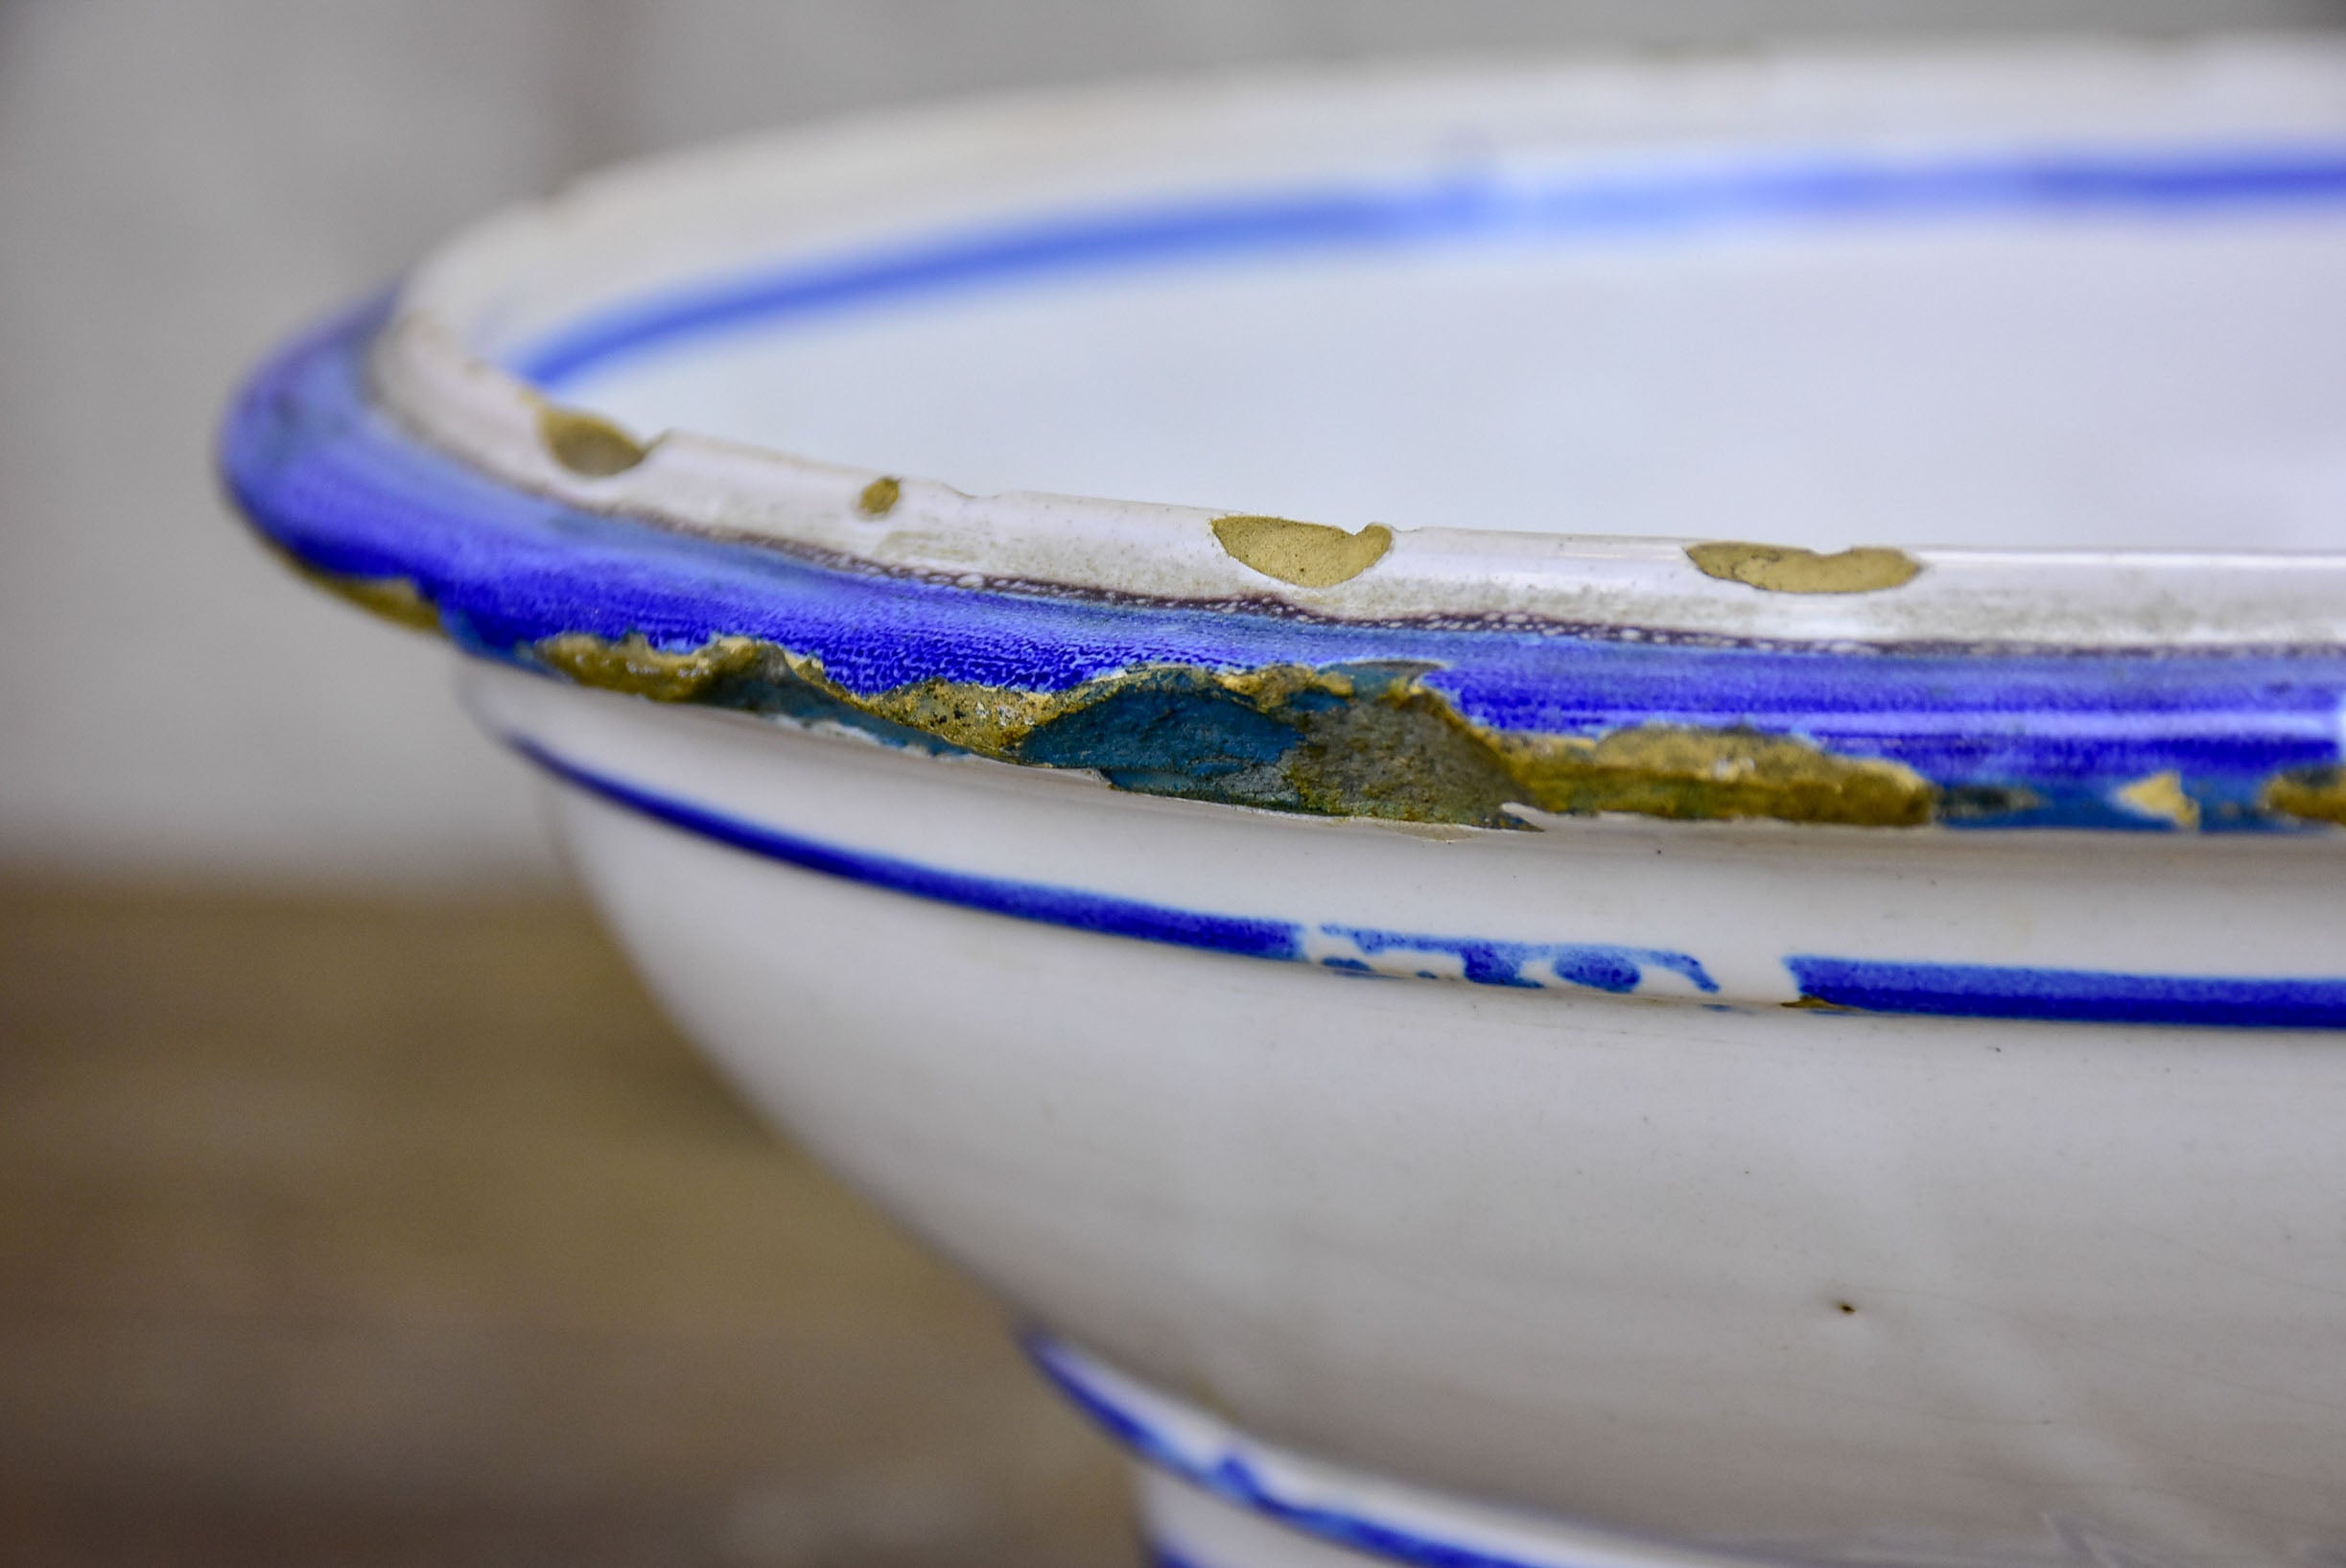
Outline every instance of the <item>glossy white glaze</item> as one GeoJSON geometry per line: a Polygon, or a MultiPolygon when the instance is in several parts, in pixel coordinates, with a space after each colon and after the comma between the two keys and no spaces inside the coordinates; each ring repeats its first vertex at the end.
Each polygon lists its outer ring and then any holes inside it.
{"type": "Polygon", "coordinates": [[[1947,956],[2202,973],[2307,973],[2346,927],[2334,846],[2164,837],[1989,836],[1573,822],[1536,834],[1440,833],[1136,798],[1060,775],[909,756],[860,740],[672,710],[482,668],[471,688],[486,723],[577,767],[743,822],[900,861],[1223,912],[1537,941],[1623,943],[1696,953],[1732,1003],[1353,976],[1007,919],[776,863],[572,789],[559,814],[583,876],[666,1001],[756,1097],[896,1213],[1036,1319],[1164,1387],[1202,1391],[1242,1429],[1369,1470],[1610,1529],[1834,1556],[1889,1539],[2023,1561],[2055,1551],[2071,1524],[2190,1559],[2282,1563],[2302,1540],[2346,1540],[2346,1358],[2339,1357],[2346,1061],[2334,1035],[1846,1016],[1786,1007],[1785,952],[1947,956]],[[2156,920],[2110,917],[2180,886],[2189,898],[2156,920]]]}

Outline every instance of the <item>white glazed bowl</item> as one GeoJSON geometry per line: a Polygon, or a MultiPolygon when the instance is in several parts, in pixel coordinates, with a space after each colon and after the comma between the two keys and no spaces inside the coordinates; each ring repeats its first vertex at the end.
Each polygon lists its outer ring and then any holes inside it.
{"type": "Polygon", "coordinates": [[[2340,711],[2346,695],[2346,52],[2303,41],[1325,76],[1141,90],[893,120],[624,171],[484,226],[256,373],[223,440],[229,483],[264,533],[326,584],[456,641],[481,719],[546,771],[585,879],[668,1004],[762,1105],[1032,1322],[1037,1362],[1139,1455],[1158,1551],[1201,1568],[1342,1563],[2331,1561],[2346,1547],[2346,1006],[2340,711]],[[1006,481],[1201,505],[984,492],[1006,481]]]}

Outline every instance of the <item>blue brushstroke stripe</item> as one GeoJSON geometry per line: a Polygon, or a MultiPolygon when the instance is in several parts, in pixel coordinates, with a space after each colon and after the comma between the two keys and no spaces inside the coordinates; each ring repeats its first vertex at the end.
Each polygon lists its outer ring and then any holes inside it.
{"type": "Polygon", "coordinates": [[[1334,1543],[1420,1568],[1554,1568],[1554,1563],[1539,1563],[1437,1537],[1326,1506],[1300,1502],[1284,1496],[1244,1454],[1230,1444],[1209,1459],[1194,1455],[1087,1373],[1077,1360],[1046,1335],[1030,1329],[1019,1338],[1032,1364],[1061,1394],[1134,1455],[1157,1468],[1270,1520],[1334,1543]]]}
{"type": "MultiPolygon", "coordinates": [[[[1857,959],[1800,954],[1783,960],[1804,997],[1863,1012],[2053,1021],[2265,1029],[2346,1029],[2346,979],[2216,977],[1857,959]]],[[[508,736],[508,744],[551,774],[596,796],[700,836],[809,871],[964,908],[1065,928],[1268,960],[1308,962],[1305,926],[1291,922],[1207,913],[1047,884],[941,870],[903,859],[842,848],[752,823],[649,790],[568,761],[527,739],[508,736]]],[[[1526,987],[1525,964],[1552,962],[1560,980],[1602,992],[1630,994],[1643,982],[1639,964],[1655,964],[1684,975],[1706,993],[1719,989],[1701,963],[1685,953],[1589,945],[1535,945],[1429,936],[1330,924],[1314,928],[1356,942],[1365,951],[1416,950],[1464,954],[1470,960],[1461,978],[1471,984],[1526,987]],[[1590,967],[1575,973],[1571,958],[1590,967]]]]}
{"type": "MultiPolygon", "coordinates": [[[[1463,978],[1472,983],[1526,989],[1543,988],[1536,970],[1544,965],[1560,982],[1617,995],[1629,995],[1641,989],[1648,967],[1665,969],[1681,976],[1701,992],[1716,994],[1720,986],[1696,958],[1678,951],[1601,944],[1542,944],[1408,932],[1330,923],[1318,925],[1318,932],[1351,942],[1362,953],[1373,955],[1439,953],[1460,959],[1463,978]]],[[[1392,974],[1391,968],[1375,969],[1345,954],[1322,957],[1322,966],[1392,974]]]]}
{"type": "MultiPolygon", "coordinates": [[[[600,798],[725,845],[821,874],[991,914],[1089,932],[1262,959],[1310,963],[1304,926],[1282,921],[1205,913],[1052,885],[946,871],[893,857],[854,851],[755,824],[642,787],[569,761],[529,740],[508,735],[506,743],[549,773],[600,798]]],[[[1393,932],[1371,927],[1325,924],[1314,929],[1354,942],[1366,951],[1441,952],[1466,956],[1462,979],[1472,984],[1550,990],[1525,971],[1545,962],[1561,982],[1619,995],[1639,990],[1646,966],[1668,969],[1708,994],[1719,988],[1698,960],[1682,952],[1588,944],[1529,944],[1393,932]]],[[[1342,958],[1322,958],[1321,965],[1343,965],[1342,958]]]]}
{"type": "Polygon", "coordinates": [[[2283,145],[2190,151],[2103,152],[2047,150],[2015,155],[1898,160],[1839,157],[1528,180],[1466,171],[1380,186],[1313,187],[1056,214],[700,282],[574,322],[508,357],[507,368],[551,391],[619,359],[736,328],[990,283],[1215,257],[1316,250],[1358,251],[1512,236],[1594,238],[1676,233],[1729,226],[2019,215],[2159,214],[2217,207],[2311,205],[2346,199],[2346,152],[2332,145],[2283,145]]]}
{"type": "Polygon", "coordinates": [[[1302,957],[1302,932],[1289,922],[1208,914],[1039,883],[945,871],[902,859],[840,848],[752,823],[650,791],[575,764],[524,739],[508,737],[508,744],[550,773],[598,797],[717,842],[823,875],[974,910],[1084,931],[1255,958],[1295,961],[1302,957]]]}
{"type": "Polygon", "coordinates": [[[2346,979],[2166,975],[2040,968],[1868,960],[1800,954],[1783,960],[1803,995],[1831,1005],[1876,1013],[2094,1023],[2217,1027],[2240,1029],[2346,1029],[2346,979]]]}

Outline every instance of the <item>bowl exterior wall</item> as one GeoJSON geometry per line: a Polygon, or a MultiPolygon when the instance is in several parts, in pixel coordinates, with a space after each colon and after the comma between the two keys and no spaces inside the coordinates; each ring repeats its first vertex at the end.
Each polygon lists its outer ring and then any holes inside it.
{"type": "Polygon", "coordinates": [[[1802,1004],[1794,954],[1942,960],[2063,974],[2312,976],[2346,910],[2327,842],[1871,834],[1575,823],[1541,831],[1432,834],[1115,794],[1080,778],[906,755],[859,740],[620,699],[483,667],[471,695],[491,727],[563,772],[558,817],[586,882],[663,998],[759,1102],[883,1205],[1040,1322],[1275,1442],[1417,1483],[1676,1539],[1820,1554],[1974,1551],[2036,1559],[2086,1538],[2255,1562],[2346,1539],[2346,1233],[2337,1221],[2346,1182],[2346,1039],[2269,1014],[2163,1014],[2123,987],[2099,1021],[1905,1015],[1802,1004]],[[1238,923],[1147,940],[1063,915],[1131,905],[1238,923]],[[1239,953],[1248,922],[1302,932],[1293,951],[1239,953]]]}

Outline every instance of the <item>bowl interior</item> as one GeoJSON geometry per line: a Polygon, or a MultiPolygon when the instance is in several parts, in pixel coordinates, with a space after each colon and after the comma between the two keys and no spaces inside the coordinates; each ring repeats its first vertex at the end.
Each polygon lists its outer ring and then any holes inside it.
{"type": "Polygon", "coordinates": [[[514,356],[548,389],[646,433],[679,428],[961,486],[1143,499],[1330,521],[1599,534],[1759,538],[1785,544],[2265,550],[2331,548],[2346,506],[2345,146],[2137,135],[2118,143],[1943,139],[1922,151],[1871,147],[1557,156],[1540,149],[1327,181],[1127,196],[1057,210],[1002,212],[811,255],[728,256],[627,303],[623,322],[566,323],[514,356]]]}

